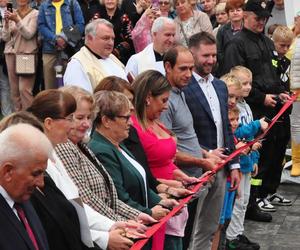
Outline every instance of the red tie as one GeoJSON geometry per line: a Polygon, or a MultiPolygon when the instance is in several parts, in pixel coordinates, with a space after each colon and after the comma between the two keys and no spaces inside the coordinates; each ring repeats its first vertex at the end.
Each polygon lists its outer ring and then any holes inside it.
{"type": "Polygon", "coordinates": [[[39,248],[36,239],[32,230],[25,215],[25,213],[23,209],[19,204],[15,203],[14,206],[20,219],[24,226],[27,232],[29,237],[31,240],[33,244],[35,249],[38,250],[39,250],[39,248]]]}

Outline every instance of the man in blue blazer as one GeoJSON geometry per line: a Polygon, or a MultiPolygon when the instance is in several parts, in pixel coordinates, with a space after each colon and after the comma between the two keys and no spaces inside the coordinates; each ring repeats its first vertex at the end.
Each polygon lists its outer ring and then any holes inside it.
{"type": "MultiPolygon", "coordinates": [[[[190,38],[189,47],[194,57],[195,63],[194,72],[189,84],[184,90],[187,104],[192,114],[194,127],[200,145],[205,149],[211,150],[220,157],[224,158],[226,157],[222,152],[222,148],[227,148],[234,151],[234,145],[232,132],[228,118],[228,92],[224,82],[214,77],[211,73],[216,63],[216,57],[217,51],[215,38],[210,34],[206,32],[202,32],[194,35],[190,38]]],[[[196,249],[207,250],[211,249],[212,239],[217,230],[225,192],[226,176],[225,170],[221,170],[217,174],[214,182],[203,191],[202,196],[199,200],[189,249],[196,249]],[[208,206],[212,209],[202,209],[203,206],[208,206]]],[[[239,182],[239,165],[238,160],[234,160],[229,164],[228,168],[231,178],[231,189],[234,190],[238,188],[239,182]]]]}
{"type": "Polygon", "coordinates": [[[28,200],[35,189],[39,187],[42,188],[44,184],[44,173],[47,165],[47,161],[51,153],[52,148],[51,144],[45,135],[41,132],[29,125],[23,124],[18,124],[10,127],[1,132],[0,137],[0,212],[0,250],[49,250],[46,236],[40,221],[34,209],[28,200]]]}

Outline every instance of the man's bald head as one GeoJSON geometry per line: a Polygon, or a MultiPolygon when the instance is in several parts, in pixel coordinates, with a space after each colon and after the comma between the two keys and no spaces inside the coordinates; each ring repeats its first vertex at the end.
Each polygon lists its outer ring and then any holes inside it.
{"type": "Polygon", "coordinates": [[[0,133],[0,184],[11,197],[11,198],[17,202],[22,202],[28,200],[36,187],[42,187],[44,184],[43,179],[43,175],[46,169],[48,157],[51,157],[51,153],[53,149],[51,144],[47,137],[39,130],[28,124],[17,124],[9,127],[0,133]]]}

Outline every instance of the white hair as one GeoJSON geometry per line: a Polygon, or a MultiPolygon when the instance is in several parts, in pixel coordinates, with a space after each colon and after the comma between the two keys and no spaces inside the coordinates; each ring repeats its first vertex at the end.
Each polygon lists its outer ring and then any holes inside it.
{"type": "Polygon", "coordinates": [[[33,162],[36,158],[37,154],[41,154],[46,157],[51,158],[53,148],[49,140],[46,135],[36,128],[28,124],[20,123],[21,124],[12,125],[4,130],[0,134],[0,166],[4,163],[9,161],[14,162],[22,163],[26,162],[33,162]]]}
{"type": "MultiPolygon", "coordinates": [[[[94,37],[96,36],[97,32],[98,25],[102,24],[112,29],[114,28],[113,24],[108,21],[105,19],[100,18],[92,21],[85,26],[85,37],[87,38],[88,35],[90,35],[94,37]]],[[[87,41],[86,39],[85,42],[87,41]]]]}
{"type": "Polygon", "coordinates": [[[169,24],[175,25],[175,22],[171,19],[167,17],[158,17],[153,23],[151,30],[151,34],[156,33],[162,30],[167,22],[169,24]]]}

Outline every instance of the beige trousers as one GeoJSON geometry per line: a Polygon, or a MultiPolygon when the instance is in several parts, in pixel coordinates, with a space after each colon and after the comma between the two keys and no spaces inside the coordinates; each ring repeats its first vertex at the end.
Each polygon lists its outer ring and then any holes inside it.
{"type": "Polygon", "coordinates": [[[35,79],[35,74],[33,75],[24,75],[20,76],[15,73],[16,69],[15,67],[16,59],[15,55],[13,54],[6,54],[5,57],[8,71],[8,75],[10,87],[11,98],[13,103],[14,109],[14,111],[18,111],[27,109],[31,104],[33,97],[32,90],[34,85],[35,79]]]}
{"type": "Polygon", "coordinates": [[[44,81],[45,85],[45,89],[52,89],[57,88],[56,83],[56,74],[54,68],[56,62],[56,58],[57,58],[56,54],[43,54],[42,57],[43,63],[44,81]]]}

